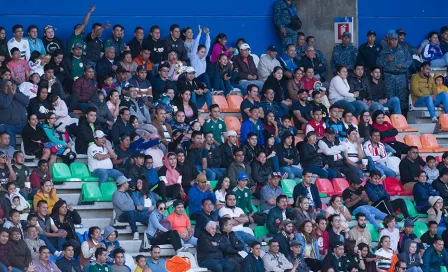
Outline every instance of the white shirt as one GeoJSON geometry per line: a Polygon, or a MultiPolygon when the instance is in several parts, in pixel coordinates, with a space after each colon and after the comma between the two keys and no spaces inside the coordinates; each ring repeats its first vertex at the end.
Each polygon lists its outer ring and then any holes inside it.
{"type": "MultiPolygon", "coordinates": [[[[244,214],[244,212],[241,208],[237,207],[236,206],[233,210],[224,206],[219,211],[219,217],[224,217],[225,215],[229,215],[231,218],[238,217],[243,214],[244,214]]],[[[232,231],[244,231],[244,227],[243,224],[238,224],[240,225],[234,226],[232,227],[232,231]]]]}
{"type": "Polygon", "coordinates": [[[104,155],[109,153],[107,149],[103,147],[98,146],[94,143],[89,146],[87,151],[88,159],[88,165],[90,172],[92,172],[97,169],[112,169],[113,167],[112,161],[110,158],[102,160],[99,160],[94,157],[97,155],[104,155]]]}
{"type": "Polygon", "coordinates": [[[14,37],[8,41],[7,45],[9,54],[11,55],[10,50],[15,47],[17,47],[20,51],[22,61],[23,60],[29,60],[30,58],[30,50],[29,43],[27,39],[22,38],[22,39],[19,43],[14,37]]]}
{"type": "Polygon", "coordinates": [[[153,159],[153,166],[154,168],[158,168],[163,166],[163,160],[162,162],[163,156],[163,151],[158,148],[150,148],[145,151],[145,155],[151,155],[153,159]]]}
{"type": "Polygon", "coordinates": [[[390,238],[390,242],[392,250],[397,251],[397,248],[400,237],[399,230],[396,228],[395,227],[391,233],[387,228],[384,229],[382,229],[380,233],[379,239],[381,239],[382,236],[389,236],[390,238]]]}
{"type": "Polygon", "coordinates": [[[225,204],[225,197],[227,193],[226,194],[225,190],[223,194],[221,190],[216,190],[215,193],[216,199],[220,202],[218,203],[225,204]]]}
{"type": "Polygon", "coordinates": [[[347,140],[342,143],[344,146],[347,153],[348,159],[355,163],[359,161],[358,155],[359,153],[358,148],[358,144],[357,142],[351,143],[351,142],[347,140]]]}

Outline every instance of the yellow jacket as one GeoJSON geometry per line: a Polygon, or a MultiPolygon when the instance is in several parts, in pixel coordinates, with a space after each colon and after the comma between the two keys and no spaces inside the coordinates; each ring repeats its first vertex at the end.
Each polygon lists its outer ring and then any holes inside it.
{"type": "MultiPolygon", "coordinates": [[[[442,84],[443,85],[436,85],[437,91],[438,94],[442,92],[448,92],[448,87],[442,84]]],[[[434,77],[434,81],[437,77],[442,76],[443,81],[444,80],[443,75],[440,73],[435,73],[433,79],[434,77]]]]}
{"type": "Polygon", "coordinates": [[[58,195],[57,197],[56,189],[53,188],[50,193],[50,197],[46,197],[41,189],[39,189],[37,193],[35,195],[33,201],[34,206],[34,210],[37,211],[37,205],[38,201],[43,200],[47,201],[48,205],[48,215],[50,215],[55,204],[59,199],[58,195]]]}
{"type": "Polygon", "coordinates": [[[420,73],[417,73],[412,76],[411,81],[411,97],[413,101],[414,101],[419,98],[431,95],[435,95],[437,94],[437,90],[433,77],[430,76],[429,78],[423,77],[420,76],[420,73]]]}

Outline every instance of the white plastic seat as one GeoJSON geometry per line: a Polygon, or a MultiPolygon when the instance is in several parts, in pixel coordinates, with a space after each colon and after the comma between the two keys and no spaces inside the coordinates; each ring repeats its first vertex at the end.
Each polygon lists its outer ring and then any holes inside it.
{"type": "Polygon", "coordinates": [[[21,145],[21,151],[24,155],[24,159],[27,160],[33,160],[37,158],[33,155],[28,155],[26,154],[24,148],[24,144],[22,140],[21,145]]]}
{"type": "Polygon", "coordinates": [[[260,60],[258,56],[255,54],[249,54],[252,56],[256,67],[258,67],[259,60],[260,60]]]}
{"type": "Polygon", "coordinates": [[[203,268],[199,267],[197,261],[195,257],[192,253],[188,252],[180,252],[176,255],[183,258],[187,258],[190,260],[191,268],[190,270],[187,270],[187,272],[195,272],[204,271],[208,271],[208,269],[207,268],[203,268]]]}

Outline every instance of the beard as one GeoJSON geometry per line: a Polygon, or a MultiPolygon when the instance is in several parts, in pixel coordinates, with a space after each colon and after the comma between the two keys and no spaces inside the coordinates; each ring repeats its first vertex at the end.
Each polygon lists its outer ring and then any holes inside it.
{"type": "Polygon", "coordinates": [[[358,227],[364,229],[366,228],[366,223],[362,223],[364,224],[358,224],[358,227]]]}

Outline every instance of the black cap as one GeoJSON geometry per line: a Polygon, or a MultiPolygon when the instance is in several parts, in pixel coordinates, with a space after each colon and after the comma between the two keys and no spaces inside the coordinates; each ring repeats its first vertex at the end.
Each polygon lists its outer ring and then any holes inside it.
{"type": "Polygon", "coordinates": [[[448,26],[443,26],[442,28],[441,26],[440,34],[444,34],[443,33],[448,31],[448,26]]]}
{"type": "Polygon", "coordinates": [[[396,30],[396,32],[399,36],[402,35],[407,35],[407,34],[403,29],[400,29],[396,30]]]}
{"type": "Polygon", "coordinates": [[[330,135],[335,134],[335,132],[333,128],[329,127],[325,129],[325,133],[328,134],[332,134],[330,135]]]}
{"type": "Polygon", "coordinates": [[[132,156],[133,158],[142,157],[144,158],[145,156],[146,155],[142,152],[141,152],[137,151],[139,152],[134,152],[132,156]]]}
{"type": "Polygon", "coordinates": [[[276,46],[275,45],[271,45],[266,49],[269,51],[273,52],[277,52],[276,46]]]}
{"type": "Polygon", "coordinates": [[[376,37],[376,32],[374,30],[370,30],[368,31],[366,36],[375,35],[376,37]]]}
{"type": "Polygon", "coordinates": [[[362,184],[363,181],[357,176],[359,175],[352,176],[354,175],[350,175],[348,178],[349,183],[358,185],[362,184]]]}
{"type": "Polygon", "coordinates": [[[333,243],[333,248],[337,248],[341,246],[344,246],[344,243],[340,241],[336,241],[338,242],[333,243]]]}
{"type": "Polygon", "coordinates": [[[147,68],[143,65],[139,65],[141,66],[138,66],[136,70],[137,70],[137,72],[143,71],[147,71],[147,68]]]}

